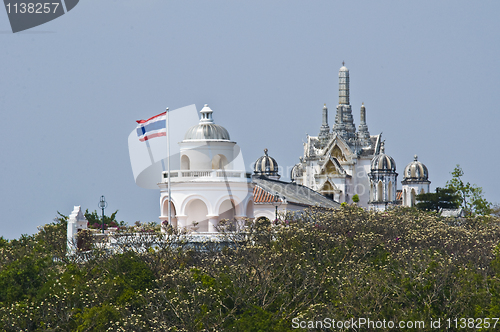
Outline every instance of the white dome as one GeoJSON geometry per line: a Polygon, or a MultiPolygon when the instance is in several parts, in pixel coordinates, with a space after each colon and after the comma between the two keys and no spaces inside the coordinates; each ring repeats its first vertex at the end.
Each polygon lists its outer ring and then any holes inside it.
{"type": "Polygon", "coordinates": [[[395,172],[396,170],[396,164],[393,158],[388,155],[384,153],[380,153],[373,158],[371,162],[371,171],[395,172]]]}
{"type": "Polygon", "coordinates": [[[192,127],[187,131],[185,135],[184,140],[231,140],[228,131],[223,127],[219,125],[215,124],[199,124],[192,127]]]}
{"type": "Polygon", "coordinates": [[[228,131],[223,127],[214,123],[212,117],[213,112],[206,103],[203,108],[200,112],[202,116],[201,117],[199,124],[196,125],[189,128],[184,137],[184,141],[189,140],[222,140],[229,141],[230,137],[228,131]]]}
{"type": "Polygon", "coordinates": [[[414,157],[414,161],[410,163],[405,167],[403,175],[403,182],[407,183],[412,182],[428,182],[428,170],[426,166],[422,163],[418,161],[418,157],[416,154],[414,157]]]}

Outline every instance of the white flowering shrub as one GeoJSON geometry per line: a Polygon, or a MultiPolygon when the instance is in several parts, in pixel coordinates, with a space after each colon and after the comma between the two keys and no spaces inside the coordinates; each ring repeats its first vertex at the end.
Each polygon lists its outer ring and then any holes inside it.
{"type": "Polygon", "coordinates": [[[426,320],[453,317],[500,317],[500,219],[488,216],[455,220],[444,219],[435,214],[407,208],[399,208],[380,213],[367,211],[355,206],[344,206],[339,210],[310,210],[300,215],[285,215],[277,226],[266,221],[248,222],[242,233],[228,230],[221,242],[192,243],[186,240],[186,236],[172,229],[163,235],[155,225],[137,225],[112,235],[116,244],[113,250],[99,248],[98,241],[92,245],[90,252],[80,252],[70,257],[63,256],[65,245],[65,220],[42,227],[38,234],[12,241],[0,240],[0,331],[292,331],[292,319],[344,319],[364,317],[374,320],[426,320]]]}

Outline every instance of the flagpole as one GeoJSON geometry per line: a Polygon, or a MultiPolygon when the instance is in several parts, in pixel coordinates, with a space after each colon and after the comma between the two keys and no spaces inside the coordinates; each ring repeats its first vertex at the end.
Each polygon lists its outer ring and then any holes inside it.
{"type": "Polygon", "coordinates": [[[166,111],[166,121],[167,141],[167,148],[168,168],[168,225],[172,227],[171,220],[171,189],[170,162],[170,157],[169,126],[169,109],[167,106],[166,111]]]}

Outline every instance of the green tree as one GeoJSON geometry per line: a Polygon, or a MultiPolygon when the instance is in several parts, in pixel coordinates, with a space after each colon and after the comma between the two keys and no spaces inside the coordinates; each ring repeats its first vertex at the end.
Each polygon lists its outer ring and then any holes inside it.
{"type": "Polygon", "coordinates": [[[356,194],[354,196],[353,194],[352,200],[354,203],[358,203],[360,199],[359,200],[359,196],[360,195],[356,194]]]}
{"type": "Polygon", "coordinates": [[[442,208],[447,209],[457,209],[460,205],[460,197],[456,192],[449,188],[441,188],[437,187],[435,193],[425,193],[417,195],[416,199],[418,202],[416,207],[422,210],[434,211],[438,211],[442,208]]]}
{"type": "Polygon", "coordinates": [[[460,205],[465,211],[467,215],[487,215],[491,213],[491,204],[483,196],[483,189],[475,184],[465,183],[462,179],[464,172],[458,163],[455,168],[451,173],[453,178],[446,183],[446,188],[451,190],[460,196],[460,205]]]}
{"type": "MultiPolygon", "coordinates": [[[[98,213],[95,209],[94,211],[89,213],[88,208],[84,214],[90,228],[95,228],[100,229],[102,226],[102,216],[98,214],[98,213]]],[[[118,211],[117,209],[116,211],[109,216],[104,215],[104,228],[106,229],[109,227],[115,227],[120,226],[120,227],[125,225],[124,221],[117,221],[116,219],[116,215],[118,211]]]]}
{"type": "MultiPolygon", "coordinates": [[[[362,317],[369,312],[372,320],[416,320],[429,322],[437,317],[466,317],[474,319],[475,325],[482,324],[475,318],[500,317],[500,219],[493,216],[466,217],[458,224],[429,213],[410,208],[398,207],[382,212],[368,211],[353,205],[334,210],[312,209],[287,216],[288,225],[271,225],[268,219],[248,223],[244,233],[220,232],[222,242],[186,242],[184,233],[116,233],[114,250],[104,250],[97,245],[90,253],[80,253],[64,259],[57,257],[63,242],[53,238],[58,231],[61,237],[65,237],[64,220],[40,228],[37,234],[10,241],[0,238],[0,331],[153,331],[267,331],[276,332],[295,331],[293,320],[307,321],[310,331],[322,328],[310,324],[322,317],[362,317]]],[[[435,331],[427,325],[421,331],[435,331]]]]}

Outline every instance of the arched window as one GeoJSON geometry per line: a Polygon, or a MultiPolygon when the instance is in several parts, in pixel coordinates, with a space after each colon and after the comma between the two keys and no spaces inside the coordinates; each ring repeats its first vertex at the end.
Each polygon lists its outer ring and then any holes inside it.
{"type": "Polygon", "coordinates": [[[224,155],[221,154],[215,155],[212,160],[212,169],[223,169],[228,165],[228,161],[226,157],[224,155]]]}
{"type": "Polygon", "coordinates": [[[415,200],[416,194],[414,189],[412,187],[411,192],[411,198],[410,205],[411,207],[415,206],[415,200]]]}
{"type": "MultiPolygon", "coordinates": [[[[171,218],[172,226],[175,228],[177,228],[177,220],[176,215],[177,215],[176,211],[175,206],[172,201],[171,203],[170,201],[171,211],[171,218]]],[[[163,204],[162,211],[162,215],[168,218],[168,199],[166,199],[163,204]]],[[[164,221],[166,222],[169,220],[167,219],[164,221]]]]}
{"type": "Polygon", "coordinates": [[[377,195],[377,201],[382,202],[383,200],[383,185],[382,181],[380,181],[378,182],[377,195]]]}
{"type": "Polygon", "coordinates": [[[190,161],[188,156],[186,155],[182,155],[181,160],[181,170],[189,170],[190,168],[190,161]]]}
{"type": "Polygon", "coordinates": [[[226,219],[232,222],[233,221],[236,214],[236,207],[233,201],[229,200],[226,200],[220,205],[219,210],[219,219],[221,220],[226,219]]]}
{"type": "MultiPolygon", "coordinates": [[[[168,199],[166,199],[163,204],[162,215],[168,217],[168,199]]],[[[171,203],[170,201],[171,211],[171,217],[175,217],[176,215],[176,211],[175,206],[172,201],[171,203]]]]}
{"type": "Polygon", "coordinates": [[[407,193],[406,188],[403,192],[403,206],[407,206],[407,193]]]}
{"type": "Polygon", "coordinates": [[[188,203],[185,209],[185,212],[187,216],[187,222],[186,226],[191,229],[197,232],[208,232],[208,219],[207,215],[208,213],[208,209],[206,205],[202,200],[198,199],[194,199],[188,203]]]}

